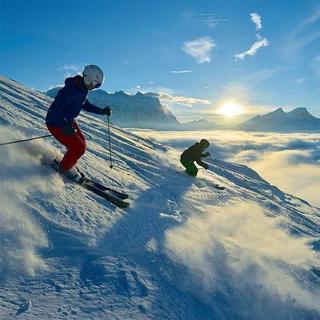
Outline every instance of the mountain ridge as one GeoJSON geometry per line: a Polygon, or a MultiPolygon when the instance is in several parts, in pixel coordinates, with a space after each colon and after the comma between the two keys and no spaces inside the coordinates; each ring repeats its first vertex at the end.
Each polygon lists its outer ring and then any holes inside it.
{"type": "Polygon", "coordinates": [[[241,130],[250,131],[268,131],[283,132],[306,131],[311,131],[320,130],[320,118],[315,117],[309,113],[306,107],[298,107],[288,112],[284,112],[283,108],[280,107],[275,110],[271,112],[262,115],[258,115],[238,125],[237,128],[241,130]]]}

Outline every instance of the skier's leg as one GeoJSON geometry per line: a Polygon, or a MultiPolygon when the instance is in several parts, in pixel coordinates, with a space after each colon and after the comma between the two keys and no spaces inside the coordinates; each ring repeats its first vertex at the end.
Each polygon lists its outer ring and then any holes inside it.
{"type": "Polygon", "coordinates": [[[198,172],[198,169],[193,162],[191,163],[189,163],[186,169],[186,173],[192,176],[196,177],[198,172]]]}
{"type": "Polygon", "coordinates": [[[186,168],[185,172],[190,175],[195,177],[196,175],[197,177],[198,170],[194,163],[193,162],[185,161],[182,159],[180,159],[181,164],[186,168]]]}
{"type": "Polygon", "coordinates": [[[85,152],[87,144],[86,141],[85,137],[78,126],[76,122],[74,121],[73,125],[72,125],[74,129],[76,129],[75,137],[74,140],[70,146],[68,147],[68,151],[65,156],[61,161],[61,165],[66,171],[71,169],[78,161],[83,155],[85,152]]]}
{"type": "Polygon", "coordinates": [[[71,136],[67,136],[63,134],[62,128],[48,126],[49,132],[61,143],[67,147],[67,151],[65,155],[60,164],[63,170],[66,171],[70,170],[74,166],[84,153],[86,148],[86,143],[84,138],[80,130],[80,138],[76,133],[71,136]]]}
{"type": "Polygon", "coordinates": [[[73,127],[75,130],[76,128],[76,133],[77,135],[84,143],[86,146],[86,139],[79,127],[77,123],[74,120],[73,127]]]}
{"type": "Polygon", "coordinates": [[[86,146],[85,142],[75,134],[71,137],[73,138],[69,140],[67,144],[65,144],[68,149],[68,150],[65,155],[60,164],[63,169],[63,170],[67,171],[71,169],[77,162],[85,152],[86,146]]]}
{"type": "Polygon", "coordinates": [[[187,168],[188,162],[189,161],[186,161],[181,158],[180,159],[180,163],[186,168],[187,168]]]}

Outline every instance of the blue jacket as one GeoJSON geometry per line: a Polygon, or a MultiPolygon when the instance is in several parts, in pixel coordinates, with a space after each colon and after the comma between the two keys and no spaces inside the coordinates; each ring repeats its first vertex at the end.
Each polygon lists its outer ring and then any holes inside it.
{"type": "Polygon", "coordinates": [[[49,109],[46,118],[46,124],[50,126],[57,127],[62,127],[68,124],[72,124],[74,120],[79,114],[82,109],[86,111],[98,114],[103,114],[103,109],[97,107],[90,103],[87,99],[88,91],[81,76],[77,75],[78,76],[67,78],[65,81],[65,86],[60,89],[49,109]]]}

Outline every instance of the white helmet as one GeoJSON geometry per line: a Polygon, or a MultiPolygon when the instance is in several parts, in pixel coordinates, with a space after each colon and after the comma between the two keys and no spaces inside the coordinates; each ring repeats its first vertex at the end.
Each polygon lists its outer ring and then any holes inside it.
{"type": "Polygon", "coordinates": [[[103,82],[104,78],[104,76],[103,72],[98,66],[94,65],[88,65],[84,67],[83,75],[84,81],[86,86],[92,85],[95,88],[97,88],[101,86],[103,82]]]}

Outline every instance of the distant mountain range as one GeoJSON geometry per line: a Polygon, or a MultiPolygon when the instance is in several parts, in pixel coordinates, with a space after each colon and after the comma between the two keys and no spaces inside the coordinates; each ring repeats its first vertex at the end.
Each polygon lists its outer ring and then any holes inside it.
{"type": "Polygon", "coordinates": [[[196,130],[214,130],[218,128],[218,126],[213,122],[205,119],[201,119],[199,120],[195,120],[185,123],[180,124],[177,130],[184,130],[189,131],[196,130]]]}
{"type": "MultiPolygon", "coordinates": [[[[111,107],[112,111],[112,121],[117,124],[123,127],[131,127],[157,129],[176,129],[180,124],[176,118],[166,107],[161,104],[159,99],[150,95],[139,92],[134,95],[131,95],[121,91],[116,92],[111,94],[103,90],[96,90],[89,93],[89,97],[88,98],[90,102],[102,108],[107,105],[111,107]]],[[[47,96],[55,97],[61,87],[60,85],[47,91],[47,96]]]]}
{"type": "MultiPolygon", "coordinates": [[[[196,120],[186,123],[181,124],[171,112],[166,107],[161,104],[157,94],[149,93],[144,94],[139,92],[133,96],[121,91],[111,94],[101,90],[96,90],[89,93],[89,101],[100,107],[108,105],[112,108],[113,114],[113,122],[124,127],[130,127],[169,130],[204,130],[227,129],[235,129],[247,131],[264,131],[287,132],[315,131],[320,130],[320,119],[310,114],[306,108],[296,108],[290,112],[285,112],[281,107],[272,112],[263,115],[259,115],[239,124],[225,125],[204,119],[196,120]]],[[[61,86],[47,90],[47,94],[52,97],[56,95],[61,86]]]]}
{"type": "Polygon", "coordinates": [[[320,130],[320,119],[315,117],[309,113],[306,108],[296,108],[290,112],[286,112],[281,108],[279,108],[274,111],[264,115],[260,115],[256,116],[251,119],[244,122],[237,126],[238,129],[248,131],[272,131],[281,132],[304,131],[311,131],[320,130]]]}
{"type": "Polygon", "coordinates": [[[228,125],[202,119],[179,125],[179,130],[204,130],[227,129],[250,131],[260,131],[283,132],[301,132],[320,131],[320,119],[310,114],[306,108],[299,107],[289,112],[285,112],[281,107],[269,113],[263,115],[259,115],[239,124],[234,124],[228,125]]]}

